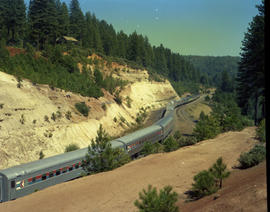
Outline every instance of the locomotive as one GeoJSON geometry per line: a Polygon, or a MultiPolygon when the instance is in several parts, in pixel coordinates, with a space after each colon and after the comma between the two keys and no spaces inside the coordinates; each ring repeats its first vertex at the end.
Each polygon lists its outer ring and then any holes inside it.
{"type": "MultiPolygon", "coordinates": [[[[2,170],[0,170],[0,202],[3,202],[15,199],[45,188],[56,184],[80,177],[83,171],[82,162],[88,152],[88,147],[73,151],[24,164],[2,170]]],[[[163,141],[172,131],[174,124],[174,110],[175,108],[194,101],[199,98],[199,95],[195,95],[176,101],[171,101],[166,107],[161,119],[152,125],[143,129],[137,131],[111,141],[110,140],[112,148],[122,148],[132,157],[137,156],[142,149],[145,142],[149,142],[154,143],[163,141]]]]}

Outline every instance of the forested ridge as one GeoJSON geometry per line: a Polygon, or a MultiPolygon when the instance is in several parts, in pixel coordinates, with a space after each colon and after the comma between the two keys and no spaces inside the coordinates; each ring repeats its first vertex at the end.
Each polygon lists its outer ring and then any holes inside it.
{"type": "MultiPolygon", "coordinates": [[[[106,56],[123,63],[129,63],[137,68],[141,67],[146,68],[152,73],[156,73],[168,78],[176,82],[180,81],[200,83],[200,74],[191,63],[187,62],[179,53],[173,53],[170,49],[166,48],[161,44],[160,46],[152,46],[147,37],[136,33],[136,31],[128,35],[122,31],[116,32],[112,25],[103,20],[98,20],[95,15],[89,12],[83,13],[80,7],[78,0],[72,0],[68,6],[59,0],[31,0],[27,9],[23,0],[17,0],[13,1],[7,0],[0,1],[0,32],[2,40],[6,45],[27,48],[30,44],[36,50],[45,51],[50,45],[54,47],[58,45],[57,40],[63,36],[68,36],[73,37],[79,41],[78,47],[90,50],[90,52],[95,52],[102,56],[106,56]]],[[[54,65],[56,61],[51,61],[54,65]]]]}
{"type": "Polygon", "coordinates": [[[238,64],[240,60],[240,57],[236,56],[201,56],[189,55],[184,57],[187,61],[191,62],[195,69],[199,70],[201,77],[201,83],[208,84],[211,86],[217,87],[220,86],[222,79],[222,74],[226,74],[223,72],[226,72],[230,78],[230,80],[234,80],[237,74],[238,68],[238,64]]]}
{"type": "Polygon", "coordinates": [[[183,56],[170,50],[162,45],[152,46],[147,37],[139,34],[135,31],[129,35],[121,31],[117,32],[112,25],[103,20],[98,20],[92,12],[83,13],[77,0],[71,0],[69,5],[59,0],[30,0],[28,7],[26,7],[24,0],[0,0],[0,7],[0,64],[1,70],[17,76],[19,81],[22,77],[30,79],[34,83],[45,83],[53,87],[57,87],[79,93],[86,96],[98,97],[103,95],[100,88],[105,88],[111,92],[118,86],[122,86],[126,83],[115,79],[111,76],[103,77],[98,67],[93,75],[87,68],[87,64],[99,63],[86,57],[95,52],[110,63],[114,61],[120,64],[127,64],[134,68],[147,68],[153,80],[161,80],[160,75],[170,80],[175,89],[180,95],[187,91],[194,93],[199,92],[200,88],[214,86],[225,92],[234,92],[243,114],[254,116],[255,122],[265,115],[264,77],[264,1],[258,6],[259,12],[250,25],[244,39],[241,57],[231,57],[183,56]],[[11,58],[5,46],[11,46],[25,49],[23,54],[18,54],[11,58]],[[59,42],[65,36],[77,39],[78,43],[74,44],[59,42]],[[81,62],[83,66],[81,73],[77,66],[81,62]]]}

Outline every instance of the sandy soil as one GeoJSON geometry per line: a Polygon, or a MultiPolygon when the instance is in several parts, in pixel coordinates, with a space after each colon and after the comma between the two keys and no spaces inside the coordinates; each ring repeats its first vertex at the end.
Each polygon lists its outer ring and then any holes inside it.
{"type": "MultiPolygon", "coordinates": [[[[136,160],[124,166],[112,171],[98,174],[78,179],[73,181],[60,184],[35,193],[16,200],[4,203],[0,205],[0,211],[30,211],[34,208],[39,211],[76,211],[109,212],[113,211],[118,212],[137,211],[133,203],[138,197],[139,192],[150,184],[158,188],[162,188],[166,185],[172,185],[174,189],[179,195],[180,202],[185,200],[184,192],[191,188],[193,176],[202,170],[207,169],[215,162],[218,157],[222,156],[230,171],[238,163],[237,160],[241,152],[247,151],[253,146],[256,141],[254,139],[255,131],[255,127],[249,127],[240,132],[228,132],[220,135],[213,139],[203,141],[195,145],[182,148],[174,152],[151,155],[147,157],[136,160]]],[[[265,187],[257,191],[263,195],[254,196],[265,206],[266,202],[265,197],[265,187]]],[[[231,203],[233,208],[237,209],[240,200],[238,199],[231,203]]],[[[240,196],[250,194],[241,189],[240,196]]],[[[224,200],[223,204],[229,204],[224,200]]],[[[253,204],[251,201],[246,204],[253,204]]],[[[215,210],[205,210],[208,211],[217,211],[215,210]]],[[[223,196],[218,199],[222,200],[223,196]]]]}

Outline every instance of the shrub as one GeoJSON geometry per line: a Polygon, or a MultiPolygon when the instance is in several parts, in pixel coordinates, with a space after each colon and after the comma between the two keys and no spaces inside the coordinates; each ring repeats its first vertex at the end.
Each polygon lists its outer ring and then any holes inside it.
{"type": "Polygon", "coordinates": [[[130,97],[128,95],[126,98],[126,101],[128,108],[131,108],[131,105],[132,101],[130,97]]]}
{"type": "Polygon", "coordinates": [[[179,147],[182,147],[196,144],[197,142],[196,138],[194,136],[190,136],[188,137],[184,137],[186,138],[182,137],[179,141],[179,147]]]}
{"type": "Polygon", "coordinates": [[[107,108],[107,107],[105,103],[102,103],[102,108],[105,112],[107,108]]]}
{"type": "Polygon", "coordinates": [[[177,150],[179,147],[179,143],[171,136],[170,136],[164,141],[163,146],[164,144],[164,150],[165,152],[169,152],[177,150]]]}
{"type": "Polygon", "coordinates": [[[56,121],[56,116],[54,112],[53,112],[51,116],[51,119],[54,121],[56,121]]]}
{"type": "Polygon", "coordinates": [[[49,118],[46,114],[44,117],[44,120],[47,122],[49,122],[49,118]]]}
{"type": "Polygon", "coordinates": [[[118,92],[120,91],[116,92],[115,97],[114,99],[117,104],[121,105],[122,103],[122,99],[119,93],[121,92],[118,92]]]}
{"type": "Polygon", "coordinates": [[[240,168],[244,169],[252,167],[258,164],[264,160],[266,156],[266,148],[262,145],[255,145],[249,152],[243,153],[241,154],[239,159],[238,160],[240,164],[240,168]]]}
{"type": "Polygon", "coordinates": [[[39,159],[43,159],[45,156],[42,150],[41,150],[39,154],[39,159]]]}
{"type": "Polygon", "coordinates": [[[141,151],[141,154],[145,156],[149,155],[150,154],[154,153],[154,147],[152,143],[150,142],[145,142],[143,147],[141,151]]]}
{"type": "Polygon", "coordinates": [[[213,175],[219,183],[219,188],[222,188],[222,183],[223,179],[227,178],[228,176],[229,178],[230,172],[228,171],[226,171],[226,165],[223,163],[222,158],[221,156],[220,158],[218,158],[216,162],[209,170],[213,175]]]}
{"type": "Polygon", "coordinates": [[[17,84],[17,88],[21,88],[22,86],[22,82],[21,84],[22,80],[20,76],[17,77],[17,82],[18,82],[17,84]]]}
{"type": "Polygon", "coordinates": [[[216,192],[218,190],[216,186],[215,179],[214,175],[210,172],[205,170],[198,173],[198,174],[194,176],[193,181],[194,179],[194,183],[192,185],[192,189],[190,195],[191,198],[194,199],[198,199],[216,192]]]}
{"type": "Polygon", "coordinates": [[[75,106],[78,111],[84,116],[87,117],[89,112],[89,107],[84,103],[86,102],[79,102],[81,103],[76,103],[75,106]]]}
{"type": "Polygon", "coordinates": [[[73,143],[71,144],[69,144],[69,145],[65,147],[65,152],[69,152],[74,151],[80,149],[78,145],[73,143]]]}
{"type": "Polygon", "coordinates": [[[22,114],[20,119],[20,123],[23,124],[25,123],[25,119],[24,114],[22,114]]]}
{"type": "Polygon", "coordinates": [[[62,117],[62,113],[58,110],[56,113],[57,118],[61,118],[62,117]]]}
{"type": "Polygon", "coordinates": [[[65,113],[65,117],[69,120],[70,120],[72,116],[70,111],[68,111],[65,113]]]}
{"type": "Polygon", "coordinates": [[[260,123],[257,129],[256,130],[256,137],[259,141],[264,142],[266,142],[266,136],[265,123],[265,119],[263,119],[260,123]]]}
{"type": "Polygon", "coordinates": [[[176,138],[177,142],[182,136],[179,130],[177,130],[174,134],[173,136],[175,140],[176,138]]]}
{"type": "Polygon", "coordinates": [[[158,195],[157,190],[157,189],[152,187],[150,184],[147,191],[144,188],[142,192],[139,192],[139,200],[134,201],[134,205],[138,208],[140,212],[175,212],[179,211],[178,207],[174,204],[176,203],[178,199],[178,195],[177,193],[172,191],[172,187],[170,186],[166,186],[162,189],[160,191],[158,195]]]}
{"type": "Polygon", "coordinates": [[[193,135],[196,137],[197,141],[213,138],[221,132],[221,127],[220,129],[219,123],[216,117],[212,116],[208,116],[207,115],[203,116],[203,120],[201,117],[198,123],[196,125],[193,131],[193,135]]]}

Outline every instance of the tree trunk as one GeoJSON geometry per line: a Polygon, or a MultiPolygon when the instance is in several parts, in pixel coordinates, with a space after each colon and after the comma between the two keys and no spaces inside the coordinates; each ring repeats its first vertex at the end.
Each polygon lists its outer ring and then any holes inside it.
{"type": "Polygon", "coordinates": [[[257,116],[258,104],[258,93],[256,90],[255,97],[255,103],[254,107],[255,111],[254,116],[254,122],[257,127],[258,122],[257,124],[258,120],[257,116]]]}

